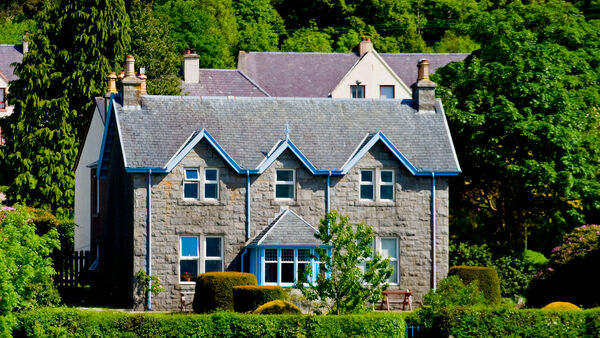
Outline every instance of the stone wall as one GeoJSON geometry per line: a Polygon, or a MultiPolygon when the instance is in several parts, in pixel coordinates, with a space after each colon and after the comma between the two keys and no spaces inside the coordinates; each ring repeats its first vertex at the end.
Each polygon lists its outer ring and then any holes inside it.
{"type": "MultiPolygon", "coordinates": [[[[162,279],[165,291],[153,300],[153,310],[178,310],[182,292],[193,292],[194,284],[179,283],[179,237],[187,235],[194,236],[218,235],[224,237],[225,255],[225,269],[240,271],[240,256],[246,241],[246,175],[237,174],[206,141],[201,141],[170,174],[152,175],[152,210],[153,256],[152,271],[162,279]],[[184,168],[219,168],[220,184],[218,201],[183,200],[183,186],[184,168]]],[[[399,284],[394,288],[409,289],[416,291],[415,301],[420,302],[424,293],[428,291],[431,283],[431,239],[430,235],[431,217],[431,177],[413,177],[383,145],[376,145],[346,176],[331,176],[331,209],[349,216],[352,222],[363,222],[373,225],[378,237],[397,237],[399,241],[399,258],[400,275],[399,284]],[[375,169],[380,168],[395,169],[395,201],[382,201],[366,202],[359,199],[359,172],[361,168],[375,169]]],[[[313,176],[291,152],[286,151],[260,176],[251,176],[251,237],[255,236],[285,207],[290,208],[316,228],[325,214],[326,205],[325,196],[327,176],[313,176]],[[296,199],[292,201],[275,200],[275,171],[280,168],[296,169],[296,199]]],[[[147,174],[135,174],[133,178],[134,192],[134,255],[133,272],[146,269],[146,214],[147,174]]],[[[448,200],[447,179],[437,178],[438,279],[445,277],[448,267],[448,222],[448,200]]],[[[135,309],[143,308],[143,295],[138,292],[135,296],[135,309]]]]}

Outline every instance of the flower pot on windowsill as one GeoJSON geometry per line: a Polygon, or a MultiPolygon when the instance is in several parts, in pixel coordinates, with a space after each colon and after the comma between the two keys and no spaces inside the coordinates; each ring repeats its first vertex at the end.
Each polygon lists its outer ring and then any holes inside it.
{"type": "Polygon", "coordinates": [[[191,277],[183,277],[183,281],[188,282],[192,281],[191,280],[191,277]]]}

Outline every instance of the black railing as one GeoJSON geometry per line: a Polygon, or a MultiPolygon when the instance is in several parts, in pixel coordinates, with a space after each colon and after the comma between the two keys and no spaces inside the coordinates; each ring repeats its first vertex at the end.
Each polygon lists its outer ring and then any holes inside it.
{"type": "Polygon", "coordinates": [[[88,271],[90,264],[90,251],[76,251],[71,253],[56,252],[52,256],[56,273],[54,277],[54,282],[57,287],[75,287],[89,284],[88,271]]]}

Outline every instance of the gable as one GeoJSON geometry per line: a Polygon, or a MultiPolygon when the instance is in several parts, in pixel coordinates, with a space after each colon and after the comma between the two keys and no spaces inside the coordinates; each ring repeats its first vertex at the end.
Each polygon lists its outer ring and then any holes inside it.
{"type": "Polygon", "coordinates": [[[319,232],[311,225],[294,212],[288,209],[279,214],[273,222],[269,225],[251,241],[250,245],[322,245],[322,242],[313,236],[319,232]]]}
{"type": "MultiPolygon", "coordinates": [[[[365,98],[380,98],[380,86],[393,86],[396,99],[412,99],[412,91],[375,51],[371,51],[363,55],[331,92],[333,98],[351,98],[350,86],[358,84],[365,86],[365,98]]],[[[415,63],[414,68],[417,68],[415,63]]]]}

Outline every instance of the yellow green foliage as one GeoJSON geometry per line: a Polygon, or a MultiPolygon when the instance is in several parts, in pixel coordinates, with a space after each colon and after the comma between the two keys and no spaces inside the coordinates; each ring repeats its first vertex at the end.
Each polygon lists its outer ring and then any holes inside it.
{"type": "Polygon", "coordinates": [[[275,300],[264,304],[256,309],[253,313],[256,314],[302,314],[299,308],[291,302],[283,300],[275,300]]]}
{"type": "Polygon", "coordinates": [[[196,313],[204,313],[219,310],[234,311],[233,287],[240,285],[257,285],[257,281],[256,276],[250,273],[234,272],[209,272],[198,275],[196,282],[195,294],[193,302],[193,308],[196,313]]]}
{"type": "Polygon", "coordinates": [[[237,312],[251,312],[261,305],[274,300],[285,299],[285,294],[283,288],[279,286],[269,286],[247,285],[242,285],[233,287],[234,310],[237,312]]]}
{"type": "Polygon", "coordinates": [[[571,303],[567,302],[553,302],[543,307],[543,309],[548,310],[581,310],[579,307],[571,303]]]}

